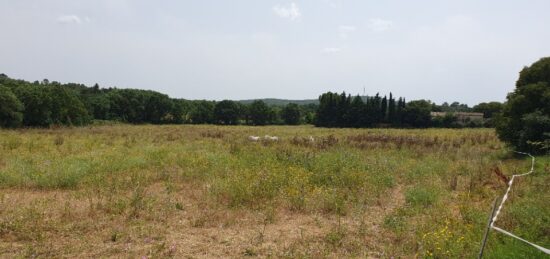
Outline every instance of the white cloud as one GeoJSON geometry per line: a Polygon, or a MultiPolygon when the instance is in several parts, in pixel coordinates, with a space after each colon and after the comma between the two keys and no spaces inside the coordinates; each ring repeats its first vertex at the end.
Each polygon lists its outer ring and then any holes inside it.
{"type": "Polygon", "coordinates": [[[273,7],[273,12],[280,17],[288,19],[293,20],[299,19],[301,17],[301,13],[296,3],[295,4],[294,2],[289,5],[283,6],[278,5],[273,7]]]}
{"type": "MultiPolygon", "coordinates": [[[[76,15],[61,15],[63,16],[59,16],[56,20],[58,23],[67,24],[78,24],[82,23],[82,19],[76,15]]],[[[89,21],[89,17],[84,20],[89,21]]]]}
{"type": "Polygon", "coordinates": [[[375,19],[370,19],[369,22],[368,26],[372,31],[377,32],[382,32],[391,29],[393,26],[393,22],[389,20],[386,20],[378,18],[373,18],[375,19]]]}
{"type": "Polygon", "coordinates": [[[340,38],[345,39],[346,39],[350,36],[348,35],[356,31],[356,27],[347,25],[344,25],[339,27],[339,34],[340,38]]]}
{"type": "Polygon", "coordinates": [[[328,47],[326,48],[325,48],[321,51],[324,53],[337,53],[342,51],[342,49],[341,48],[333,47],[328,47]]]}

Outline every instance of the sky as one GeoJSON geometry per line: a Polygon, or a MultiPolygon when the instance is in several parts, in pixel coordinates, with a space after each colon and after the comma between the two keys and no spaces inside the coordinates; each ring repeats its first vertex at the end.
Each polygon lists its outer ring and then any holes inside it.
{"type": "Polygon", "coordinates": [[[305,0],[301,1],[249,0],[154,1],[134,0],[0,0],[0,72],[11,77],[31,81],[47,79],[51,81],[83,83],[89,85],[97,83],[102,87],[149,89],[165,93],[175,98],[216,100],[265,98],[314,99],[326,91],[373,95],[377,92],[414,99],[428,99],[437,103],[457,101],[471,105],[489,101],[504,101],[507,93],[513,90],[520,70],[545,56],[550,56],[550,0],[484,0],[399,0],[305,0]]]}

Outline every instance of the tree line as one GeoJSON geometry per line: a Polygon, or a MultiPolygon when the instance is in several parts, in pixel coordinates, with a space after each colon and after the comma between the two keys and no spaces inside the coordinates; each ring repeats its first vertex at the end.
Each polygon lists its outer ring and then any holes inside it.
{"type": "Polygon", "coordinates": [[[75,83],[62,84],[58,82],[46,80],[31,82],[13,79],[0,73],[0,127],[47,127],[53,125],[86,125],[98,120],[115,121],[136,124],[150,123],[155,124],[210,124],[233,125],[239,124],[256,125],[281,124],[296,125],[304,123],[312,123],[317,106],[313,104],[299,105],[291,103],[284,106],[269,106],[260,100],[247,104],[228,100],[218,101],[176,99],[155,91],[134,89],[101,88],[96,84],[91,87],[75,83]]]}
{"type": "Polygon", "coordinates": [[[481,104],[471,108],[467,105],[458,103],[437,105],[429,101],[421,100],[406,102],[404,98],[396,98],[390,93],[389,97],[379,95],[362,97],[328,92],[321,95],[318,104],[304,104],[268,105],[260,99],[247,104],[230,100],[216,101],[175,99],[161,93],[149,90],[108,88],[102,88],[96,84],[90,87],[80,84],[71,83],[63,84],[45,79],[41,81],[30,82],[11,78],[0,73],[0,127],[47,127],[53,125],[86,125],[96,121],[118,121],[135,124],[149,123],[154,124],[178,124],[263,125],[284,125],[312,124],[323,127],[377,127],[381,126],[402,127],[425,127],[436,126],[447,127],[480,126],[458,124],[452,115],[453,112],[468,111],[483,111],[489,118],[500,109],[500,105],[481,104]],[[431,111],[444,111],[451,114],[443,119],[432,119],[430,115],[431,111]]]}
{"type": "Polygon", "coordinates": [[[340,94],[331,92],[328,92],[321,95],[319,99],[319,105],[316,116],[315,125],[322,127],[409,127],[417,128],[434,127],[444,127],[449,128],[493,126],[492,119],[499,113],[502,108],[502,104],[498,102],[481,103],[471,108],[466,104],[462,104],[455,102],[451,104],[445,103],[439,105],[427,100],[416,100],[408,102],[403,97],[395,98],[391,92],[388,96],[382,96],[378,93],[374,96],[352,96],[344,92],[340,94]],[[465,122],[459,121],[456,114],[460,112],[474,112],[483,113],[483,120],[473,120],[465,122]],[[432,116],[431,112],[444,112],[445,116],[432,116]]]}

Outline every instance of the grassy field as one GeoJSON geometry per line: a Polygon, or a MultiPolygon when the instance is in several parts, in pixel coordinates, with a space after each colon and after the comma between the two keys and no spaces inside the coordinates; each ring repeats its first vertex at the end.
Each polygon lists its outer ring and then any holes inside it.
{"type": "MultiPolygon", "coordinates": [[[[274,257],[471,258],[476,257],[493,199],[505,191],[507,175],[528,171],[531,161],[525,157],[512,157],[491,129],[438,129],[416,130],[381,129],[321,129],[308,126],[232,127],[206,126],[139,126],[117,125],[76,128],[0,131],[0,257],[200,257],[274,257]],[[279,135],[279,142],[250,142],[248,135],[279,135]]],[[[517,181],[497,225],[542,246],[550,247],[550,157],[538,157],[535,174],[517,181]]],[[[545,258],[543,254],[528,246],[496,232],[491,232],[485,258],[545,258]]]]}

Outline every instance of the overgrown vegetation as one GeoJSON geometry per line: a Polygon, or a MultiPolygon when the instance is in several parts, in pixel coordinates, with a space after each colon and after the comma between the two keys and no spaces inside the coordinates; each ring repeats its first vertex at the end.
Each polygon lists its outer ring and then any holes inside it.
{"type": "MultiPolygon", "coordinates": [[[[491,129],[334,129],[305,126],[290,127],[204,126],[148,126],[106,125],[76,128],[0,130],[0,253],[7,257],[117,257],[121,256],[182,257],[190,256],[231,257],[247,256],[300,257],[399,257],[468,258],[476,256],[493,198],[504,193],[506,186],[505,176],[528,170],[531,160],[510,157],[491,129]],[[251,142],[246,138],[252,134],[261,136],[267,134],[280,136],[279,142],[251,142]]],[[[512,195],[499,219],[499,226],[549,248],[550,196],[550,157],[538,157],[534,174],[515,183],[512,195]]],[[[486,252],[487,258],[501,258],[505,255],[527,258],[539,258],[543,255],[531,247],[492,231],[486,252]]]]}

